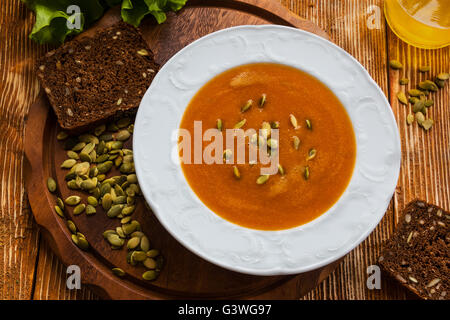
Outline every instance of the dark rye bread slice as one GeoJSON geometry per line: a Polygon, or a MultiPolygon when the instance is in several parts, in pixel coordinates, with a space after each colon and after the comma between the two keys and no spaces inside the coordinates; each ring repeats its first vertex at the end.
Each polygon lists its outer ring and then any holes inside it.
{"type": "Polygon", "coordinates": [[[120,22],[108,28],[97,31],[93,37],[83,37],[70,41],[57,49],[49,52],[37,62],[37,74],[55,112],[59,123],[62,128],[72,132],[82,132],[102,122],[123,116],[136,111],[145,92],[149,86],[159,68],[153,58],[153,54],[136,28],[124,22],[120,22]]]}
{"type": "Polygon", "coordinates": [[[450,294],[450,234],[449,230],[450,218],[450,213],[438,207],[419,200],[415,200],[406,206],[397,229],[394,234],[384,245],[379,261],[384,270],[415,294],[424,299],[430,299],[449,300],[450,294]]]}

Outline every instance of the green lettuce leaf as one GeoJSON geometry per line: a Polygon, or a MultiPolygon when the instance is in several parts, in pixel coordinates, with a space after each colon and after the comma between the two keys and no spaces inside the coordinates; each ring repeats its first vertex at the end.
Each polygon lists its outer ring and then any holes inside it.
{"type": "Polygon", "coordinates": [[[133,25],[138,26],[146,15],[153,15],[158,23],[163,23],[166,19],[166,12],[171,11],[178,11],[186,4],[187,0],[21,0],[33,11],[35,12],[36,20],[31,33],[30,38],[40,43],[47,43],[60,44],[64,42],[68,36],[76,35],[86,29],[102,16],[106,8],[121,4],[121,16],[124,21],[133,25]],[[66,12],[67,8],[72,5],[78,5],[80,9],[80,14],[66,12]],[[69,28],[66,23],[69,21],[73,24],[76,20],[80,21],[80,28],[69,28]]]}
{"type": "Polygon", "coordinates": [[[126,22],[131,24],[135,26],[139,25],[144,17],[149,14],[153,15],[159,24],[164,22],[166,20],[166,16],[165,12],[172,11],[178,11],[186,4],[187,0],[123,0],[121,10],[122,19],[126,22]]]}
{"type": "Polygon", "coordinates": [[[75,35],[81,32],[104,14],[104,8],[98,0],[22,0],[29,8],[35,12],[36,16],[36,20],[31,33],[30,38],[40,43],[53,43],[55,44],[64,42],[67,36],[71,35],[75,35]],[[80,28],[69,29],[67,25],[67,21],[74,23],[79,15],[80,23],[80,28]],[[70,14],[67,13],[67,8],[72,5],[76,5],[80,7],[80,14],[70,12],[70,14]]]}

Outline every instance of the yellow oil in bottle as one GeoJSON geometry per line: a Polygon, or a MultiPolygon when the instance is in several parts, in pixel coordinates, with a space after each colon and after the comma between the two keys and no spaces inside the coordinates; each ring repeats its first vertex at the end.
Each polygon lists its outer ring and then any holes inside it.
{"type": "Polygon", "coordinates": [[[450,45],[450,0],[385,0],[385,4],[384,9],[387,22],[394,33],[404,41],[414,46],[422,48],[433,49],[444,47],[450,45]]]}

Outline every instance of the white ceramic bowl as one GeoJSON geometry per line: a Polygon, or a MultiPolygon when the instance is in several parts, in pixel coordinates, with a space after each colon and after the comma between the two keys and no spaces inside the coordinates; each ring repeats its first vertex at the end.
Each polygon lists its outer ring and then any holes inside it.
{"type": "Polygon", "coordinates": [[[395,188],[399,174],[401,154],[399,134],[391,108],[383,93],[367,72],[353,57],[329,41],[304,31],[282,26],[267,25],[263,26],[240,26],[222,30],[208,35],[190,44],[175,55],[162,67],[144,96],[137,114],[133,142],[136,170],[143,195],[164,227],[183,245],[201,257],[215,264],[234,271],[257,275],[272,275],[301,273],[324,266],[342,257],[364,240],[377,225],[385,213],[395,188]],[[178,158],[174,148],[177,130],[186,107],[193,96],[206,82],[218,74],[232,67],[253,62],[272,62],[286,64],[302,70],[318,78],[332,90],[344,105],[352,121],[357,141],[357,157],[354,171],[349,185],[337,203],[325,213],[311,222],[295,228],[279,231],[264,231],[249,229],[230,223],[214,213],[204,205],[190,188],[182,172],[180,165],[172,160],[178,158]]]}

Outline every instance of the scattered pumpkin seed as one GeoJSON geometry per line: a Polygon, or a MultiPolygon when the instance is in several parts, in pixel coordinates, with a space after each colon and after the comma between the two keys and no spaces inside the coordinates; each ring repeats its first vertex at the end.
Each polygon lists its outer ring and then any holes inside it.
{"type": "Polygon", "coordinates": [[[153,258],[158,256],[159,254],[159,250],[155,249],[150,249],[152,250],[147,251],[146,256],[147,254],[147,257],[153,258]]]}
{"type": "Polygon", "coordinates": [[[409,83],[409,79],[405,78],[403,78],[399,80],[400,85],[407,85],[409,83]]]}
{"type": "Polygon", "coordinates": [[[307,159],[306,159],[307,161],[311,160],[315,158],[317,154],[317,150],[313,148],[314,149],[310,149],[308,153],[307,159]]]}
{"type": "Polygon", "coordinates": [[[391,68],[396,70],[404,68],[403,67],[402,63],[401,63],[397,60],[391,60],[390,59],[389,64],[391,68]]]}
{"type": "Polygon", "coordinates": [[[74,195],[67,197],[65,200],[65,204],[69,205],[70,206],[75,206],[79,204],[81,200],[81,198],[79,196],[74,195]]]}
{"type": "Polygon", "coordinates": [[[125,274],[125,271],[120,268],[116,267],[111,269],[114,275],[119,276],[117,277],[121,277],[125,276],[126,272],[125,274]]]}
{"type": "Polygon", "coordinates": [[[69,159],[65,160],[61,165],[61,168],[66,169],[70,169],[75,165],[77,161],[74,159],[69,159]]]}
{"type": "Polygon", "coordinates": [[[63,131],[59,131],[61,132],[58,132],[57,137],[56,135],[57,140],[64,140],[68,138],[68,136],[67,132],[63,131]]]}
{"type": "Polygon", "coordinates": [[[236,179],[240,179],[241,177],[240,172],[237,166],[233,166],[233,172],[234,176],[236,179]]]}
{"type": "Polygon", "coordinates": [[[310,130],[312,130],[312,124],[311,120],[307,119],[305,120],[307,128],[310,130]]]}
{"type": "Polygon", "coordinates": [[[422,111],[425,109],[425,104],[423,100],[418,100],[412,107],[412,111],[415,113],[422,111]]]}
{"type": "Polygon", "coordinates": [[[256,183],[259,185],[261,185],[267,182],[268,181],[270,176],[268,175],[261,175],[257,178],[256,183]]]}
{"type": "Polygon", "coordinates": [[[97,167],[99,173],[102,174],[106,173],[111,170],[112,166],[113,166],[113,162],[111,161],[105,161],[105,162],[98,164],[97,167]]]}
{"type": "Polygon", "coordinates": [[[57,187],[55,180],[53,178],[49,177],[47,180],[47,184],[48,190],[52,193],[54,193],[56,191],[57,187]]]}
{"type": "Polygon", "coordinates": [[[127,130],[123,130],[119,131],[116,135],[116,139],[120,141],[124,141],[128,140],[131,135],[129,131],[127,130]]]}
{"type": "Polygon", "coordinates": [[[137,262],[142,262],[146,259],[147,259],[146,253],[144,251],[136,250],[135,252],[134,250],[131,256],[131,259],[137,262]]]}
{"type": "Polygon", "coordinates": [[[397,97],[400,102],[405,105],[408,103],[408,100],[404,92],[402,91],[401,91],[397,93],[397,97]]]}
{"type": "Polygon", "coordinates": [[[155,260],[152,258],[147,257],[143,262],[143,265],[148,269],[155,269],[157,265],[155,260]]]}
{"type": "Polygon", "coordinates": [[[114,218],[118,216],[121,212],[123,208],[123,205],[119,204],[117,205],[112,205],[110,209],[107,212],[107,216],[110,218],[114,218]]]}
{"type": "Polygon", "coordinates": [[[267,146],[271,148],[272,149],[277,149],[278,147],[278,141],[275,139],[268,139],[267,142],[267,146]]]}
{"type": "Polygon", "coordinates": [[[225,151],[224,149],[223,155],[223,159],[226,161],[230,159],[231,159],[233,153],[232,152],[230,149],[226,149],[225,151]]]}
{"type": "Polygon", "coordinates": [[[266,93],[262,94],[260,99],[259,100],[259,107],[262,108],[263,108],[266,102],[266,94],[264,94],[266,93]]]}
{"type": "Polygon", "coordinates": [[[300,139],[296,136],[293,136],[293,143],[295,150],[298,150],[299,148],[300,143],[300,139]]]}
{"type": "Polygon", "coordinates": [[[130,250],[132,250],[138,247],[141,241],[141,238],[139,237],[132,237],[132,238],[128,240],[127,244],[127,248],[130,250]]]}
{"type": "Polygon", "coordinates": [[[241,107],[241,111],[242,113],[245,112],[250,109],[253,103],[253,101],[254,100],[250,99],[241,107]]]}
{"type": "Polygon", "coordinates": [[[417,112],[416,115],[416,119],[419,125],[423,125],[421,124],[425,121],[425,117],[423,113],[421,112],[417,112]]]}
{"type": "Polygon", "coordinates": [[[216,128],[220,131],[222,131],[223,127],[223,124],[221,119],[217,119],[216,124],[216,128]]]}
{"type": "Polygon", "coordinates": [[[75,224],[72,220],[67,220],[66,223],[69,230],[72,234],[76,234],[77,232],[77,228],[75,224]]]}
{"type": "Polygon", "coordinates": [[[434,82],[429,80],[425,80],[425,81],[420,82],[418,86],[419,86],[420,89],[425,90],[432,91],[434,92],[438,91],[438,87],[434,82]]]}
{"type": "Polygon", "coordinates": [[[64,212],[63,211],[60,207],[56,205],[57,206],[54,206],[55,211],[60,217],[65,218],[64,212]]]}
{"type": "Polygon", "coordinates": [[[246,119],[244,119],[235,124],[233,128],[235,129],[239,129],[243,127],[245,125],[246,121],[246,119]]]}
{"type": "Polygon", "coordinates": [[[74,215],[78,215],[84,212],[84,211],[86,207],[86,205],[82,203],[78,205],[74,208],[73,213],[74,215]]]}
{"type": "Polygon", "coordinates": [[[408,91],[408,94],[411,96],[415,97],[419,97],[425,94],[420,90],[416,89],[412,89],[408,91]]]}
{"type": "Polygon", "coordinates": [[[154,270],[150,270],[143,273],[142,278],[145,280],[150,281],[156,279],[157,275],[157,274],[154,270]]]}
{"type": "Polygon", "coordinates": [[[437,79],[444,81],[448,80],[450,78],[450,74],[448,73],[439,73],[437,77],[437,79]]]}
{"type": "Polygon", "coordinates": [[[410,115],[409,113],[407,117],[406,121],[407,119],[407,124],[410,125],[414,122],[415,118],[415,117],[411,112],[410,115]]]}
{"type": "Polygon", "coordinates": [[[279,127],[280,125],[278,121],[274,121],[270,123],[271,128],[274,129],[279,129],[279,127]]]}
{"type": "Polygon", "coordinates": [[[107,211],[111,208],[113,201],[111,194],[107,193],[102,198],[102,206],[105,211],[107,211]]]}
{"type": "Polygon", "coordinates": [[[310,171],[309,166],[305,166],[304,171],[304,176],[305,180],[308,180],[310,176],[310,171]]]}
{"type": "Polygon", "coordinates": [[[292,114],[290,114],[289,117],[290,122],[294,128],[294,129],[298,129],[298,122],[296,117],[292,114]]]}
{"type": "Polygon", "coordinates": [[[434,122],[432,119],[428,119],[424,120],[422,124],[421,124],[424,129],[428,131],[432,126],[433,126],[434,122]]]}
{"type": "Polygon", "coordinates": [[[140,245],[141,249],[145,252],[149,251],[150,247],[150,242],[147,236],[143,235],[141,238],[140,245]]]}
{"type": "Polygon", "coordinates": [[[96,209],[93,205],[89,204],[88,204],[85,209],[86,216],[87,215],[94,215],[96,213],[96,209]]]}
{"type": "Polygon", "coordinates": [[[440,88],[444,88],[445,84],[445,81],[444,80],[436,79],[435,81],[436,85],[440,88]]]}
{"type": "Polygon", "coordinates": [[[284,176],[285,174],[285,172],[284,167],[280,164],[278,164],[278,171],[281,176],[284,176]]]}
{"type": "Polygon", "coordinates": [[[430,69],[430,66],[424,65],[425,66],[420,66],[419,69],[420,72],[424,73],[430,71],[431,67],[430,69]]]}

